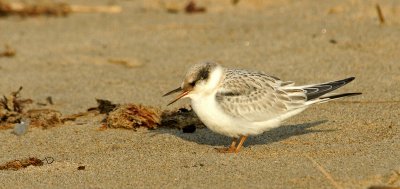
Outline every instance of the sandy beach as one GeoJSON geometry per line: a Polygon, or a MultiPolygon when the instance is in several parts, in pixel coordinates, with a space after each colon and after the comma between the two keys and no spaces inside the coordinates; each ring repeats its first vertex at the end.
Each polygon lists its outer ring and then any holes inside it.
{"type": "Polygon", "coordinates": [[[355,80],[337,92],[362,92],[362,96],[356,96],[314,106],[287,121],[280,127],[248,139],[239,154],[221,154],[214,149],[229,145],[230,138],[211,132],[208,128],[198,129],[193,133],[183,133],[180,129],[163,127],[152,130],[140,128],[135,131],[124,129],[100,129],[105,115],[91,114],[52,128],[30,128],[26,134],[17,136],[9,129],[0,130],[0,164],[17,159],[53,157],[54,162],[17,170],[0,170],[0,188],[368,188],[373,186],[400,187],[400,2],[395,0],[378,1],[385,20],[381,24],[376,7],[377,1],[367,0],[303,1],[241,0],[234,4],[232,0],[210,1],[196,1],[198,7],[205,8],[204,12],[184,13],[188,1],[134,0],[92,1],[74,0],[67,3],[91,6],[112,4],[122,8],[121,13],[72,13],[64,17],[42,16],[29,17],[9,16],[0,17],[0,52],[8,45],[16,51],[13,57],[0,57],[0,95],[6,95],[22,86],[21,97],[32,99],[35,105],[45,103],[43,107],[57,110],[66,115],[82,112],[97,105],[96,99],[106,99],[119,104],[131,103],[148,105],[161,109],[174,109],[189,103],[187,99],[166,107],[172,97],[162,97],[163,94],[179,86],[186,71],[192,64],[204,61],[215,61],[226,67],[264,71],[283,80],[295,81],[298,85],[328,81],[354,76],[355,80]],[[53,104],[46,104],[47,97],[52,97],[53,104]]]}

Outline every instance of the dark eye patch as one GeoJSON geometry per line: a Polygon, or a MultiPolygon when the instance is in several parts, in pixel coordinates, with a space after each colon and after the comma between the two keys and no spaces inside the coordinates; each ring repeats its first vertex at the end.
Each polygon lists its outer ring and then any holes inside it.
{"type": "Polygon", "coordinates": [[[208,69],[206,70],[207,69],[202,69],[199,73],[198,78],[200,79],[198,80],[203,80],[208,79],[209,75],[209,70],[208,69]]]}
{"type": "Polygon", "coordinates": [[[197,72],[194,78],[194,80],[187,83],[189,86],[194,87],[198,81],[204,80],[203,81],[208,79],[209,77],[210,72],[211,68],[211,64],[208,63],[197,72]]]}
{"type": "Polygon", "coordinates": [[[199,80],[207,80],[209,76],[210,71],[210,67],[211,68],[209,64],[208,65],[202,68],[199,72],[197,76],[196,81],[199,80]]]}

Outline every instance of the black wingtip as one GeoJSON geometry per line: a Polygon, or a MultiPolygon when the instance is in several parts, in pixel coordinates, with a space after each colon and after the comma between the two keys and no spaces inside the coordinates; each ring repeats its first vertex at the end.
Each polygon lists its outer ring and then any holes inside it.
{"type": "Polygon", "coordinates": [[[321,98],[323,99],[333,99],[345,97],[354,96],[360,95],[363,94],[358,92],[356,93],[346,93],[335,95],[328,96],[324,97],[321,98]]]}
{"type": "Polygon", "coordinates": [[[355,79],[355,77],[349,77],[341,80],[338,80],[331,83],[342,83],[341,86],[342,86],[349,83],[355,79]]]}
{"type": "Polygon", "coordinates": [[[303,89],[306,90],[306,95],[308,100],[310,100],[315,99],[324,95],[341,87],[349,83],[355,79],[355,77],[349,77],[344,79],[330,82],[326,83],[319,84],[309,87],[303,89]]]}
{"type": "Polygon", "coordinates": [[[347,82],[345,83],[348,83],[354,80],[356,78],[354,77],[350,77],[343,80],[347,82]]]}

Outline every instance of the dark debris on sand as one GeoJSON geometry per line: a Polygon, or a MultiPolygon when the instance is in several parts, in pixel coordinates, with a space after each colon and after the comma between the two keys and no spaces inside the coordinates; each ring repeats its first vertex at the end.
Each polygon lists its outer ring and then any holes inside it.
{"type": "MultiPolygon", "coordinates": [[[[26,110],[27,105],[33,105],[33,99],[23,99],[19,96],[23,88],[21,87],[16,91],[11,93],[11,94],[0,99],[0,129],[9,129],[15,127],[15,125],[20,124],[24,121],[28,125],[25,130],[29,127],[38,127],[46,129],[62,125],[67,121],[74,121],[78,118],[92,114],[96,115],[105,114],[103,121],[103,129],[110,128],[121,128],[135,130],[140,127],[144,127],[150,129],[155,129],[159,127],[176,128],[181,130],[185,133],[191,133],[195,132],[196,128],[203,128],[204,126],[193,111],[189,105],[175,110],[165,110],[163,111],[159,108],[137,104],[130,103],[126,104],[115,104],[108,100],[100,99],[96,99],[99,106],[91,108],[84,112],[63,116],[58,110],[39,108],[41,109],[30,109],[26,110]]],[[[52,98],[49,103],[50,105],[54,103],[52,98]]],[[[20,133],[26,133],[25,131],[20,133]]]]}
{"type": "Polygon", "coordinates": [[[6,163],[0,165],[0,170],[18,170],[24,168],[25,168],[31,165],[36,166],[41,166],[45,163],[43,161],[35,157],[29,157],[29,158],[18,160],[13,160],[6,163]]]}
{"type": "Polygon", "coordinates": [[[63,3],[41,4],[40,3],[36,4],[16,3],[18,2],[8,3],[1,0],[0,1],[0,16],[18,15],[23,17],[30,16],[46,15],[49,16],[65,16],[71,12],[71,8],[67,4],[63,3]]]}
{"type": "Polygon", "coordinates": [[[91,108],[88,110],[97,110],[106,115],[105,119],[103,120],[104,124],[102,128],[104,129],[109,128],[119,128],[130,129],[135,130],[136,128],[143,127],[150,129],[155,129],[159,127],[176,128],[181,130],[186,133],[191,133],[195,132],[196,128],[203,128],[205,127],[193,111],[190,106],[187,106],[173,110],[164,110],[162,111],[158,108],[137,104],[130,103],[121,105],[113,103],[107,100],[97,99],[98,104],[98,108],[91,108]]]}
{"type": "Polygon", "coordinates": [[[148,129],[155,129],[159,127],[176,128],[181,130],[186,133],[190,133],[195,132],[196,128],[200,128],[205,127],[190,107],[191,106],[186,106],[178,109],[172,110],[163,110],[150,106],[143,105],[139,104],[130,103],[126,104],[115,104],[108,100],[101,99],[97,99],[98,107],[89,108],[88,111],[97,111],[101,114],[106,114],[103,122],[103,126],[99,129],[103,130],[109,128],[121,128],[126,129],[135,130],[140,127],[144,127],[148,129]]]}
{"type": "Polygon", "coordinates": [[[191,0],[185,7],[185,12],[189,14],[197,13],[201,13],[206,12],[206,8],[204,7],[199,7],[194,0],[191,0]]]}
{"type": "Polygon", "coordinates": [[[24,112],[23,110],[27,105],[32,103],[34,101],[31,99],[21,99],[20,94],[20,93],[23,88],[21,86],[17,91],[9,93],[11,94],[7,96],[4,95],[2,99],[0,99],[0,129],[5,129],[12,128],[15,123],[19,123],[22,120],[24,112]]]}
{"type": "Polygon", "coordinates": [[[29,98],[27,99],[23,99],[20,94],[23,88],[24,87],[20,87],[17,91],[13,92],[6,96],[4,95],[2,99],[0,99],[0,129],[8,129],[12,128],[17,124],[22,122],[22,120],[29,120],[29,127],[40,127],[45,129],[57,126],[64,123],[66,120],[66,118],[63,118],[61,113],[57,110],[40,108],[41,109],[30,109],[26,108],[33,105],[33,100],[29,98]]]}
{"type": "Polygon", "coordinates": [[[189,105],[173,110],[164,110],[161,116],[161,124],[165,127],[171,127],[180,129],[184,132],[190,133],[195,131],[195,128],[202,128],[206,127],[204,125],[197,116],[189,105]]]}
{"type": "Polygon", "coordinates": [[[0,57],[6,57],[10,58],[15,56],[16,54],[16,50],[12,48],[8,45],[5,45],[5,49],[1,52],[0,53],[0,57]]]}
{"type": "Polygon", "coordinates": [[[122,8],[118,6],[92,6],[76,5],[72,5],[62,2],[51,2],[49,3],[38,1],[35,3],[31,3],[31,4],[23,2],[7,2],[3,0],[0,0],[0,16],[8,16],[15,15],[23,17],[27,17],[40,16],[42,15],[47,16],[66,16],[72,13],[120,13],[122,10],[122,8]]]}
{"type": "Polygon", "coordinates": [[[114,110],[118,105],[111,102],[112,101],[101,99],[96,99],[98,105],[97,107],[89,108],[88,111],[94,111],[92,110],[99,111],[100,114],[107,114],[114,110]]]}

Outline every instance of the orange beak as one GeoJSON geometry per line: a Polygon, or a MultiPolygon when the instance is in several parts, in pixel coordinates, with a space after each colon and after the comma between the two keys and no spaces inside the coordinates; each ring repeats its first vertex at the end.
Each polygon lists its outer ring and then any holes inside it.
{"type": "Polygon", "coordinates": [[[183,88],[182,90],[179,86],[179,88],[173,90],[163,95],[163,96],[167,96],[177,92],[181,92],[181,94],[180,94],[173,100],[169,103],[166,105],[168,106],[174,103],[185,96],[191,91],[189,90],[183,91],[183,88]]]}

